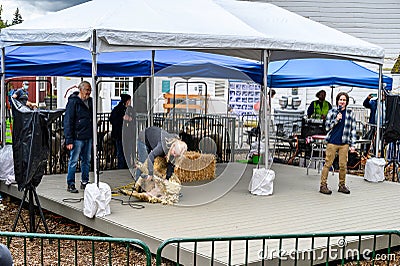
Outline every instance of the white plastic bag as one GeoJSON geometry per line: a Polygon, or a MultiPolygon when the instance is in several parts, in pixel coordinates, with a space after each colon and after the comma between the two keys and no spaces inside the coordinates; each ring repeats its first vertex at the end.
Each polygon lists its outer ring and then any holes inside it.
{"type": "Polygon", "coordinates": [[[386,163],[384,158],[371,158],[366,161],[364,179],[370,182],[379,182],[384,181],[385,177],[384,176],[384,168],[386,163]]]}
{"type": "Polygon", "coordinates": [[[258,169],[253,169],[253,175],[248,188],[251,194],[258,195],[271,195],[273,192],[273,182],[275,178],[275,173],[273,170],[269,170],[265,168],[262,168],[258,169]]]}
{"type": "Polygon", "coordinates": [[[6,145],[2,148],[0,148],[0,180],[6,181],[5,182],[5,184],[8,185],[13,183],[17,183],[15,181],[14,167],[13,154],[12,146],[10,145],[6,145]]]}
{"type": "Polygon", "coordinates": [[[101,182],[99,184],[99,189],[100,193],[96,200],[97,206],[96,217],[103,217],[110,214],[111,213],[110,209],[111,193],[111,189],[109,185],[105,183],[101,182]]]}
{"type": "Polygon", "coordinates": [[[91,184],[87,184],[84,193],[84,207],[83,211],[84,215],[90,218],[94,217],[97,211],[97,204],[96,200],[100,195],[100,191],[97,186],[96,184],[92,183],[91,184]]]}
{"type": "Polygon", "coordinates": [[[84,215],[90,218],[97,217],[103,217],[111,213],[109,204],[111,200],[111,190],[108,184],[100,182],[98,188],[95,183],[87,184],[84,193],[84,206],[83,211],[84,215]]]}

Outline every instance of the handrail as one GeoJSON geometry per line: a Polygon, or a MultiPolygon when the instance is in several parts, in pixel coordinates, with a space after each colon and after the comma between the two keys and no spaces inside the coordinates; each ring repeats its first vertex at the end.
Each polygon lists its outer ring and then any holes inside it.
{"type": "MultiPolygon", "coordinates": [[[[74,246],[67,247],[73,251],[74,251],[74,255],[75,265],[77,265],[77,255],[78,241],[92,242],[92,249],[91,253],[93,266],[96,256],[94,242],[113,243],[124,244],[127,251],[127,265],[130,265],[129,258],[129,254],[130,246],[133,245],[138,246],[142,249],[146,256],[146,265],[149,266],[151,265],[151,253],[149,247],[142,241],[137,239],[123,238],[104,237],[98,236],[88,236],[70,235],[52,234],[32,233],[10,232],[0,232],[0,237],[7,237],[7,245],[10,246],[12,238],[24,238],[24,257],[25,265],[29,265],[27,263],[26,250],[26,239],[42,239],[41,243],[43,246],[43,239],[54,240],[66,240],[66,241],[70,240],[75,241],[74,246]]],[[[108,251],[108,257],[109,265],[111,265],[111,257],[112,249],[110,244],[108,251]]],[[[58,242],[58,263],[61,260],[60,255],[61,246],[58,242]]],[[[43,255],[41,254],[42,266],[43,264],[43,255]]],[[[80,255],[82,255],[82,249],[79,250],[80,255]]],[[[41,251],[43,254],[43,249],[42,247],[41,251]]]]}
{"type": "MultiPolygon", "coordinates": [[[[182,243],[194,243],[193,260],[192,265],[197,264],[198,247],[198,243],[210,242],[211,249],[210,254],[201,254],[210,259],[210,265],[213,265],[215,259],[216,262],[215,252],[216,250],[215,243],[218,242],[227,242],[229,249],[225,254],[228,254],[228,262],[222,262],[231,265],[233,252],[232,247],[234,241],[245,241],[245,250],[243,255],[245,260],[244,265],[249,264],[249,255],[251,246],[249,242],[255,240],[260,240],[263,244],[259,254],[261,254],[262,265],[264,265],[268,250],[265,251],[266,241],[274,239],[279,241],[279,249],[282,250],[283,239],[295,239],[295,245],[296,255],[297,255],[303,251],[299,251],[299,239],[311,238],[311,247],[305,251],[310,252],[315,252],[315,238],[327,238],[326,247],[329,250],[332,246],[337,246],[343,257],[337,259],[341,260],[341,264],[344,265],[346,258],[343,254],[345,254],[347,243],[345,238],[353,236],[358,237],[358,246],[357,248],[359,252],[361,248],[361,236],[373,236],[372,262],[375,258],[376,260],[377,252],[376,248],[377,236],[388,235],[388,240],[387,255],[391,254],[392,235],[396,235],[400,237],[400,230],[378,230],[374,231],[347,232],[332,232],[314,233],[292,234],[270,235],[235,236],[182,238],[171,238],[164,241],[158,246],[156,257],[156,265],[161,265],[162,261],[162,253],[165,247],[172,244],[176,244],[177,254],[176,261],[178,266],[180,262],[180,250],[183,249],[182,243]],[[336,243],[332,244],[331,241],[335,237],[341,237],[342,243],[339,239],[336,243]]],[[[324,257],[326,266],[330,261],[330,257],[326,253],[324,257]]],[[[284,259],[278,253],[279,266],[284,259]]],[[[311,266],[314,263],[313,256],[311,256],[310,260],[311,266]]],[[[297,256],[294,259],[294,265],[297,265],[297,256]]],[[[235,251],[235,256],[239,256],[237,248],[235,251]]],[[[387,261],[393,257],[391,256],[387,256],[387,261]]],[[[360,261],[360,255],[356,260],[360,261]]],[[[356,253],[361,254],[360,252],[356,253]]]]}

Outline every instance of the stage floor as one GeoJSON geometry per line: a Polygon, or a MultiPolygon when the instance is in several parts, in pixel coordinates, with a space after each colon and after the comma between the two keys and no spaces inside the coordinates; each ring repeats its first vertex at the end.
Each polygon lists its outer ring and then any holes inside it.
{"type": "MultiPolygon", "coordinates": [[[[161,242],[168,238],[181,237],[230,236],[330,232],[399,229],[400,213],[398,206],[400,199],[400,184],[391,182],[369,183],[359,177],[348,175],[346,180],[352,194],[348,195],[337,192],[338,174],[329,174],[328,182],[333,191],[333,195],[324,195],[318,192],[319,186],[319,175],[316,170],[310,169],[310,175],[306,175],[306,169],[287,165],[274,164],[272,168],[276,173],[273,196],[253,196],[248,191],[248,185],[252,175],[253,165],[234,163],[227,165],[218,165],[218,172],[222,175],[213,183],[208,185],[190,186],[183,189],[179,207],[147,203],[139,203],[146,207],[142,209],[134,209],[116,200],[111,200],[111,214],[103,218],[90,219],[83,215],[83,201],[78,203],[69,203],[62,200],[83,198],[82,190],[77,194],[72,194],[66,191],[66,175],[44,176],[37,190],[42,207],[46,209],[111,236],[118,237],[138,238],[144,241],[154,254],[161,242]],[[221,193],[231,186],[233,187],[227,194],[221,193]]],[[[100,176],[101,181],[109,184],[112,189],[133,182],[128,170],[104,171],[100,176]]],[[[22,197],[22,193],[18,191],[15,185],[7,186],[1,182],[0,191],[16,197],[22,197]]],[[[114,198],[128,200],[127,196],[119,195],[114,198]]],[[[224,254],[215,254],[220,257],[220,261],[225,261],[224,254]]],[[[168,251],[164,256],[170,257],[168,251]]]]}

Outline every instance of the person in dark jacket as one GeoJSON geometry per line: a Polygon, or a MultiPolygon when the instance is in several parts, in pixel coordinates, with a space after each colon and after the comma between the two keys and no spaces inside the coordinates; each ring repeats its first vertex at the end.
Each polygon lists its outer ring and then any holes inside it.
{"type": "MultiPolygon", "coordinates": [[[[12,92],[11,91],[9,92],[13,94],[12,95],[11,97],[17,100],[23,104],[23,105],[27,106],[32,109],[36,108],[36,105],[28,100],[29,97],[28,92],[29,87],[29,83],[28,81],[24,81],[21,88],[17,90],[12,92]]],[[[12,106],[12,104],[10,101],[10,105],[12,106]]]]}
{"type": "Polygon", "coordinates": [[[81,179],[81,189],[85,189],[86,185],[89,181],[89,171],[90,167],[93,133],[93,109],[92,98],[90,97],[91,91],[91,86],[89,82],[84,81],[79,84],[79,92],[74,93],[68,98],[68,102],[66,108],[64,120],[64,131],[66,147],[70,152],[70,157],[68,165],[67,185],[68,185],[67,191],[74,193],[78,193],[75,184],[75,175],[78,159],[81,158],[81,170],[82,174],[81,179]]]}
{"type": "MultiPolygon", "coordinates": [[[[364,99],[363,106],[366,108],[370,109],[369,123],[373,125],[377,124],[376,123],[377,117],[378,116],[377,111],[377,99],[373,99],[376,94],[369,94],[365,100],[364,99]]],[[[385,105],[384,103],[386,96],[384,92],[382,92],[381,96],[382,106],[382,110],[381,114],[382,120],[381,118],[380,122],[381,127],[382,125],[385,120],[385,105]]]]}
{"type": "Polygon", "coordinates": [[[117,106],[114,107],[111,113],[109,120],[112,125],[112,129],[111,136],[113,139],[115,144],[117,157],[118,161],[118,169],[122,169],[127,168],[127,164],[125,158],[123,150],[122,137],[122,133],[124,118],[127,108],[131,103],[131,96],[127,94],[121,94],[121,99],[117,106]]]}
{"type": "MultiPolygon", "coordinates": [[[[370,127],[368,131],[364,134],[362,138],[365,139],[371,140],[371,143],[365,144],[367,145],[362,145],[362,150],[370,151],[372,143],[372,147],[375,147],[375,141],[373,141],[376,135],[376,123],[378,119],[378,114],[377,110],[378,104],[377,94],[373,93],[370,93],[365,99],[363,103],[363,106],[368,109],[370,109],[370,114],[368,122],[370,127]]],[[[381,129],[380,133],[382,137],[383,132],[383,128],[385,122],[386,112],[386,107],[385,103],[386,95],[384,91],[382,91],[381,98],[381,115],[379,120],[381,129]]]]}
{"type": "MultiPolygon", "coordinates": [[[[152,126],[154,127],[149,127],[141,131],[138,136],[137,146],[138,150],[138,158],[139,162],[144,163],[147,159],[147,168],[149,173],[149,177],[153,175],[153,166],[155,158],[159,156],[165,156],[167,160],[167,168],[166,179],[169,180],[173,173],[177,159],[187,151],[187,144],[179,139],[177,135],[171,134],[164,130],[158,127],[152,126]]],[[[141,173],[139,169],[136,174],[136,178],[138,179],[141,173]]]]}

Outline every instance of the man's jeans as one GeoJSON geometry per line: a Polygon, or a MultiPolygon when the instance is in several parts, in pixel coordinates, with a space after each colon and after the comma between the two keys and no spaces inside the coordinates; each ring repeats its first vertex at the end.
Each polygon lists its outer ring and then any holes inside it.
{"type": "Polygon", "coordinates": [[[347,167],[348,156],[349,146],[348,144],[341,145],[329,144],[331,143],[327,144],[326,153],[325,163],[321,174],[321,186],[323,186],[327,185],[327,181],[329,170],[335,158],[336,152],[338,152],[339,158],[339,186],[341,185],[345,185],[345,182],[347,167]]]}
{"type": "Polygon", "coordinates": [[[89,182],[89,174],[91,158],[92,142],[92,138],[87,140],[75,140],[73,144],[73,148],[70,152],[70,157],[68,165],[67,183],[69,186],[75,184],[75,175],[77,163],[80,157],[81,163],[81,170],[82,174],[81,178],[81,182],[85,184],[89,182]]]}

